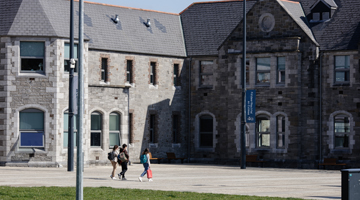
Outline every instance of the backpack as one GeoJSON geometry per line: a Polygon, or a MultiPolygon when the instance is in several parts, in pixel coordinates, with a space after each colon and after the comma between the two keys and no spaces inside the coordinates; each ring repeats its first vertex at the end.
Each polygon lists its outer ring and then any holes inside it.
{"type": "Polygon", "coordinates": [[[108,158],[111,162],[114,158],[114,154],[111,152],[109,152],[108,154],[108,158]]]}
{"type": "Polygon", "coordinates": [[[141,164],[146,163],[147,163],[147,158],[146,154],[144,154],[140,156],[140,163],[143,163],[141,164]]]}
{"type": "Polygon", "coordinates": [[[127,160],[126,156],[124,152],[121,152],[118,157],[122,162],[128,161],[127,160]]]}

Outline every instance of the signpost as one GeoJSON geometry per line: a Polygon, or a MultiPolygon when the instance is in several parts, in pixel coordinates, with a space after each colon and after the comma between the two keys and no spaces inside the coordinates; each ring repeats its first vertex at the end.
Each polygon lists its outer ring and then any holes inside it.
{"type": "Polygon", "coordinates": [[[255,114],[256,96],[256,90],[247,90],[246,93],[246,123],[255,123],[255,114]]]}

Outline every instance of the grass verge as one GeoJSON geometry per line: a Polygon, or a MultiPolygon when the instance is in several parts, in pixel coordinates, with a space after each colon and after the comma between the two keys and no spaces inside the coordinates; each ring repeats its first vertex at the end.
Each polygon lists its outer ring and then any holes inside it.
{"type": "MultiPolygon", "coordinates": [[[[229,200],[299,200],[301,199],[289,198],[267,197],[245,196],[221,194],[198,193],[190,192],[161,191],[151,190],[127,189],[120,189],[108,187],[101,187],[95,188],[85,187],[83,191],[84,199],[87,200],[108,200],[117,199],[115,200],[124,199],[129,200],[172,199],[201,200],[216,200],[220,199],[229,200]]],[[[0,186],[0,200],[12,200],[16,199],[29,200],[39,200],[60,199],[58,200],[76,199],[76,187],[16,187],[0,186]]]]}

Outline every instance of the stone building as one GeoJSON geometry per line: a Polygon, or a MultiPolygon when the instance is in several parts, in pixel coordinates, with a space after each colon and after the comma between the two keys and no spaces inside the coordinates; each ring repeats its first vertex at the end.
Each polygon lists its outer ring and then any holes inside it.
{"type": "MultiPolygon", "coordinates": [[[[84,33],[85,107],[83,144],[85,165],[108,164],[106,155],[114,144],[128,144],[131,160],[136,162],[143,148],[149,148],[155,157],[166,157],[166,152],[174,152],[176,156],[189,158],[190,162],[239,163],[240,155],[240,130],[242,82],[241,77],[243,30],[243,1],[220,1],[214,2],[193,3],[179,14],[168,13],[86,2],[85,6],[84,33]]],[[[256,123],[246,123],[246,154],[255,154],[266,162],[265,166],[315,168],[325,158],[335,158],[351,167],[359,166],[359,119],[360,98],[358,94],[360,78],[359,71],[359,60],[360,16],[356,11],[360,9],[360,3],[356,0],[249,0],[246,9],[247,34],[246,87],[250,90],[256,90],[256,123]]],[[[0,164],[10,166],[53,166],[66,165],[67,161],[69,78],[69,14],[70,2],[66,0],[0,0],[0,114],[0,164]]],[[[76,20],[76,39],[78,24],[76,20]]],[[[79,6],[75,3],[76,12],[79,6]]]]}
{"type": "MultiPolygon", "coordinates": [[[[256,90],[256,123],[246,123],[246,154],[253,154],[265,161],[267,166],[286,167],[317,168],[324,158],[335,158],[340,162],[347,163],[349,167],[359,166],[359,136],[355,133],[359,132],[359,97],[358,93],[359,73],[359,57],[360,17],[356,12],[360,7],[359,1],[323,0],[261,0],[257,1],[247,1],[247,33],[246,86],[248,90],[256,90]]],[[[220,3],[196,4],[181,12],[188,59],[191,64],[191,101],[191,158],[207,161],[238,163],[240,158],[240,137],[242,85],[241,74],[243,44],[243,1],[229,1],[220,3]]]]}
{"type": "MultiPolygon", "coordinates": [[[[182,66],[186,54],[179,15],[144,10],[90,3],[85,3],[84,34],[85,41],[84,54],[84,94],[85,102],[83,148],[85,165],[108,164],[107,155],[113,145],[128,144],[131,160],[136,161],[144,148],[149,147],[154,155],[164,157],[167,151],[175,152],[179,156],[185,156],[186,132],[186,82],[182,66]],[[119,20],[116,24],[113,20],[117,16],[119,20]]],[[[0,5],[1,91],[1,107],[0,162],[9,166],[55,166],[67,164],[68,113],[69,91],[69,16],[70,2],[65,0],[19,0],[13,1],[1,0],[0,5]]],[[[75,21],[75,34],[78,38],[78,22],[75,21]]],[[[78,6],[75,2],[75,9],[78,14],[78,6]]],[[[75,46],[77,50],[77,39],[75,46]]]]}

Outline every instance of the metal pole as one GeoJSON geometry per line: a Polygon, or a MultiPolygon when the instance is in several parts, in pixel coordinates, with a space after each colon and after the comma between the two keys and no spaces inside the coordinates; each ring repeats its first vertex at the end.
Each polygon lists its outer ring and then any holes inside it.
{"type": "Polygon", "coordinates": [[[246,129],[245,122],[245,113],[246,115],[245,109],[246,89],[246,0],[243,0],[243,47],[242,66],[241,74],[242,76],[242,105],[241,124],[241,135],[240,139],[241,153],[241,169],[246,169],[246,162],[245,133],[246,129]]]}
{"type": "Polygon", "coordinates": [[[82,200],[83,198],[83,169],[84,165],[83,158],[84,157],[83,150],[83,140],[82,142],[83,134],[83,127],[84,99],[84,80],[83,53],[84,45],[83,41],[83,37],[84,11],[83,13],[84,4],[83,0],[80,0],[79,3],[79,49],[78,47],[79,54],[78,87],[78,121],[79,123],[77,139],[78,143],[77,148],[77,159],[76,182],[76,199],[78,200],[82,200]]]}
{"type": "Polygon", "coordinates": [[[73,81],[74,73],[74,68],[72,68],[71,63],[74,57],[74,5],[74,1],[72,0],[70,2],[70,61],[69,82],[69,106],[68,127],[68,159],[67,170],[70,171],[74,171],[74,119],[74,112],[73,110],[74,106],[73,97],[74,79],[73,81]]]}

